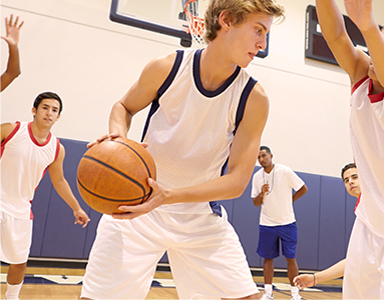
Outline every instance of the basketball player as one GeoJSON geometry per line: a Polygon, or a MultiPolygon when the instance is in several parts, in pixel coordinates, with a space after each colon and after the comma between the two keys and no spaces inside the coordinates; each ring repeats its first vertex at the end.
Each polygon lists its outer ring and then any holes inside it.
{"type": "Polygon", "coordinates": [[[1,75],[1,91],[3,91],[15,78],[19,76],[21,72],[20,68],[19,51],[18,47],[19,37],[19,32],[21,28],[25,21],[23,21],[18,25],[19,16],[18,18],[17,16],[14,22],[12,13],[8,22],[8,18],[5,18],[6,36],[0,36],[7,42],[9,49],[9,55],[7,67],[6,71],[1,75]]]}
{"type": "Polygon", "coordinates": [[[261,85],[242,69],[249,65],[258,51],[266,47],[266,35],[270,30],[274,17],[284,18],[284,8],[272,0],[211,0],[205,15],[207,45],[204,49],[179,51],[151,61],[124,97],[113,106],[110,117],[110,135],[102,136],[99,141],[110,136],[126,136],[133,115],[151,104],[151,108],[144,130],[144,139],[157,167],[157,181],[147,180],[153,189],[151,197],[141,205],[119,207],[126,214],[104,215],[99,223],[97,236],[92,248],[83,284],[81,296],[88,299],[144,299],[150,288],[157,264],[163,253],[167,251],[179,299],[210,299],[231,298],[258,299],[258,290],[252,278],[246,258],[236,233],[227,220],[226,211],[215,201],[239,197],[245,189],[251,177],[256,158],[254,154],[258,149],[269,111],[269,100],[261,85]],[[221,174],[227,163],[229,168],[226,174],[221,174]]]}
{"type": "Polygon", "coordinates": [[[372,0],[344,0],[345,6],[348,15],[361,31],[367,45],[370,57],[361,50],[354,47],[345,29],[343,18],[334,0],[316,0],[317,10],[322,32],[328,44],[339,64],[349,76],[351,81],[350,120],[350,131],[352,148],[360,179],[361,193],[361,200],[356,210],[357,215],[350,239],[346,261],[343,288],[343,298],[348,299],[384,299],[384,155],[384,100],[384,37],[373,17],[372,0]]]}
{"type": "Polygon", "coordinates": [[[301,299],[298,288],[294,285],[293,280],[299,273],[298,266],[296,260],[297,230],[296,222],[293,207],[293,203],[304,195],[308,190],[303,180],[294,172],[290,168],[280,164],[273,164],[273,155],[269,147],[265,146],[261,146],[259,151],[258,160],[262,168],[254,174],[252,181],[252,189],[251,196],[256,207],[261,205],[260,220],[259,228],[260,232],[257,253],[264,258],[263,270],[264,274],[264,292],[262,300],[268,300],[273,299],[272,284],[273,276],[274,272],[273,259],[279,256],[280,241],[282,246],[282,251],[287,261],[287,271],[291,286],[292,300],[296,300],[301,299]],[[293,188],[296,193],[291,193],[293,188]]]}
{"type": "MultiPolygon", "coordinates": [[[[319,283],[341,277],[344,275],[345,259],[343,259],[329,268],[319,272],[312,274],[302,274],[294,278],[295,285],[302,289],[307,287],[311,287],[319,283]]],[[[352,196],[358,198],[355,209],[355,211],[359,203],[361,193],[358,175],[356,165],[353,163],[348,164],[342,169],[341,176],[344,182],[347,192],[352,196]]]]}
{"type": "Polygon", "coordinates": [[[35,189],[42,178],[46,169],[48,169],[52,183],[57,192],[72,209],[77,223],[82,224],[84,228],[89,221],[87,214],[82,210],[63,175],[62,166],[65,154],[65,150],[58,140],[50,131],[52,127],[59,118],[62,108],[62,101],[56,93],[47,92],[38,95],[33,104],[32,113],[34,117],[32,122],[5,123],[1,125],[1,200],[0,219],[1,233],[0,260],[10,264],[7,276],[7,285],[6,300],[12,300],[17,299],[24,279],[27,261],[31,244],[32,226],[31,200],[33,199],[35,189]]]}

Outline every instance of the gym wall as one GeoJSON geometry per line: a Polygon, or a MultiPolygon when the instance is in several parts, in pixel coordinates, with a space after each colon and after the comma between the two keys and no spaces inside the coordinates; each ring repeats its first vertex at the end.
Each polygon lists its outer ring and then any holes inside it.
{"type": "MultiPolygon", "coordinates": [[[[299,176],[304,180],[309,190],[305,195],[294,203],[298,230],[297,260],[300,269],[320,270],[330,266],[341,259],[345,258],[347,246],[354,218],[354,207],[357,199],[347,195],[341,178],[298,172],[299,176]]],[[[96,232],[97,225],[101,214],[88,207],[79,194],[76,183],[76,175],[78,163],[86,150],[86,143],[67,139],[60,139],[66,150],[66,157],[64,161],[64,173],[75,195],[82,207],[90,217],[91,221],[85,229],[81,229],[80,225],[73,226],[74,217],[71,210],[59,196],[53,188],[47,173],[36,191],[32,206],[34,217],[33,240],[30,254],[32,258],[78,259],[87,260],[96,232]]],[[[229,220],[237,231],[251,267],[262,267],[263,261],[256,252],[259,235],[258,229],[260,209],[254,206],[251,197],[251,181],[242,196],[236,199],[220,201],[227,211],[229,220]]],[[[286,259],[281,256],[273,262],[276,268],[286,268],[286,259]]],[[[167,262],[167,258],[163,257],[162,262],[167,262]]],[[[260,168],[256,166],[255,171],[260,168]]]]}

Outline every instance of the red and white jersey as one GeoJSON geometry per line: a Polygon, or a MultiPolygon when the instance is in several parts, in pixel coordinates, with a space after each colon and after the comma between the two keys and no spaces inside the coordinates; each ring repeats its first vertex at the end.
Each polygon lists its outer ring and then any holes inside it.
{"type": "Polygon", "coordinates": [[[15,128],[12,132],[1,144],[1,211],[20,219],[28,219],[31,217],[30,210],[30,203],[34,196],[34,192],[43,176],[47,167],[57,158],[60,148],[59,140],[50,132],[45,144],[39,144],[32,134],[31,123],[25,122],[17,122],[15,128]]]}
{"type": "Polygon", "coordinates": [[[356,211],[356,214],[374,234],[384,237],[384,99],[384,92],[376,95],[371,95],[372,85],[372,81],[367,77],[360,81],[353,87],[351,100],[350,130],[352,149],[360,180],[361,192],[361,199],[356,211]]]}

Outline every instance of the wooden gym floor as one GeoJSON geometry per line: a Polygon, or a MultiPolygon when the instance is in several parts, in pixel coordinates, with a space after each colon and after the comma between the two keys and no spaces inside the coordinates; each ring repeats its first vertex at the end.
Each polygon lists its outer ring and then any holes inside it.
{"type": "MultiPolygon", "coordinates": [[[[40,267],[27,267],[26,278],[20,294],[20,300],[26,299],[30,300],[43,299],[60,299],[64,300],[74,299],[78,299],[80,293],[82,276],[84,275],[84,268],[40,267]]],[[[178,299],[174,286],[171,273],[167,271],[160,271],[156,273],[152,287],[146,299],[178,299]]],[[[342,295],[341,290],[342,280],[337,280],[329,281],[321,285],[299,292],[304,299],[342,299],[342,295]]],[[[279,275],[279,277],[274,277],[274,300],[291,299],[290,288],[287,277],[279,275]]],[[[6,287],[5,280],[8,266],[2,264],[1,269],[1,299],[4,299],[6,287]]],[[[255,281],[260,290],[260,297],[263,293],[263,276],[254,276],[255,281]]]]}

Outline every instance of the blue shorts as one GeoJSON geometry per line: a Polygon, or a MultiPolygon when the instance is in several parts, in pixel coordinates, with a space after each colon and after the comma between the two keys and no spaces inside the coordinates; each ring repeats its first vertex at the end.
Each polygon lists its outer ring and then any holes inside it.
{"type": "Polygon", "coordinates": [[[280,255],[279,249],[280,239],[282,246],[282,254],[287,258],[296,258],[297,232],[297,227],[295,222],[287,225],[277,226],[267,226],[259,225],[260,234],[259,238],[259,242],[257,252],[261,257],[268,259],[274,259],[280,255]]]}

